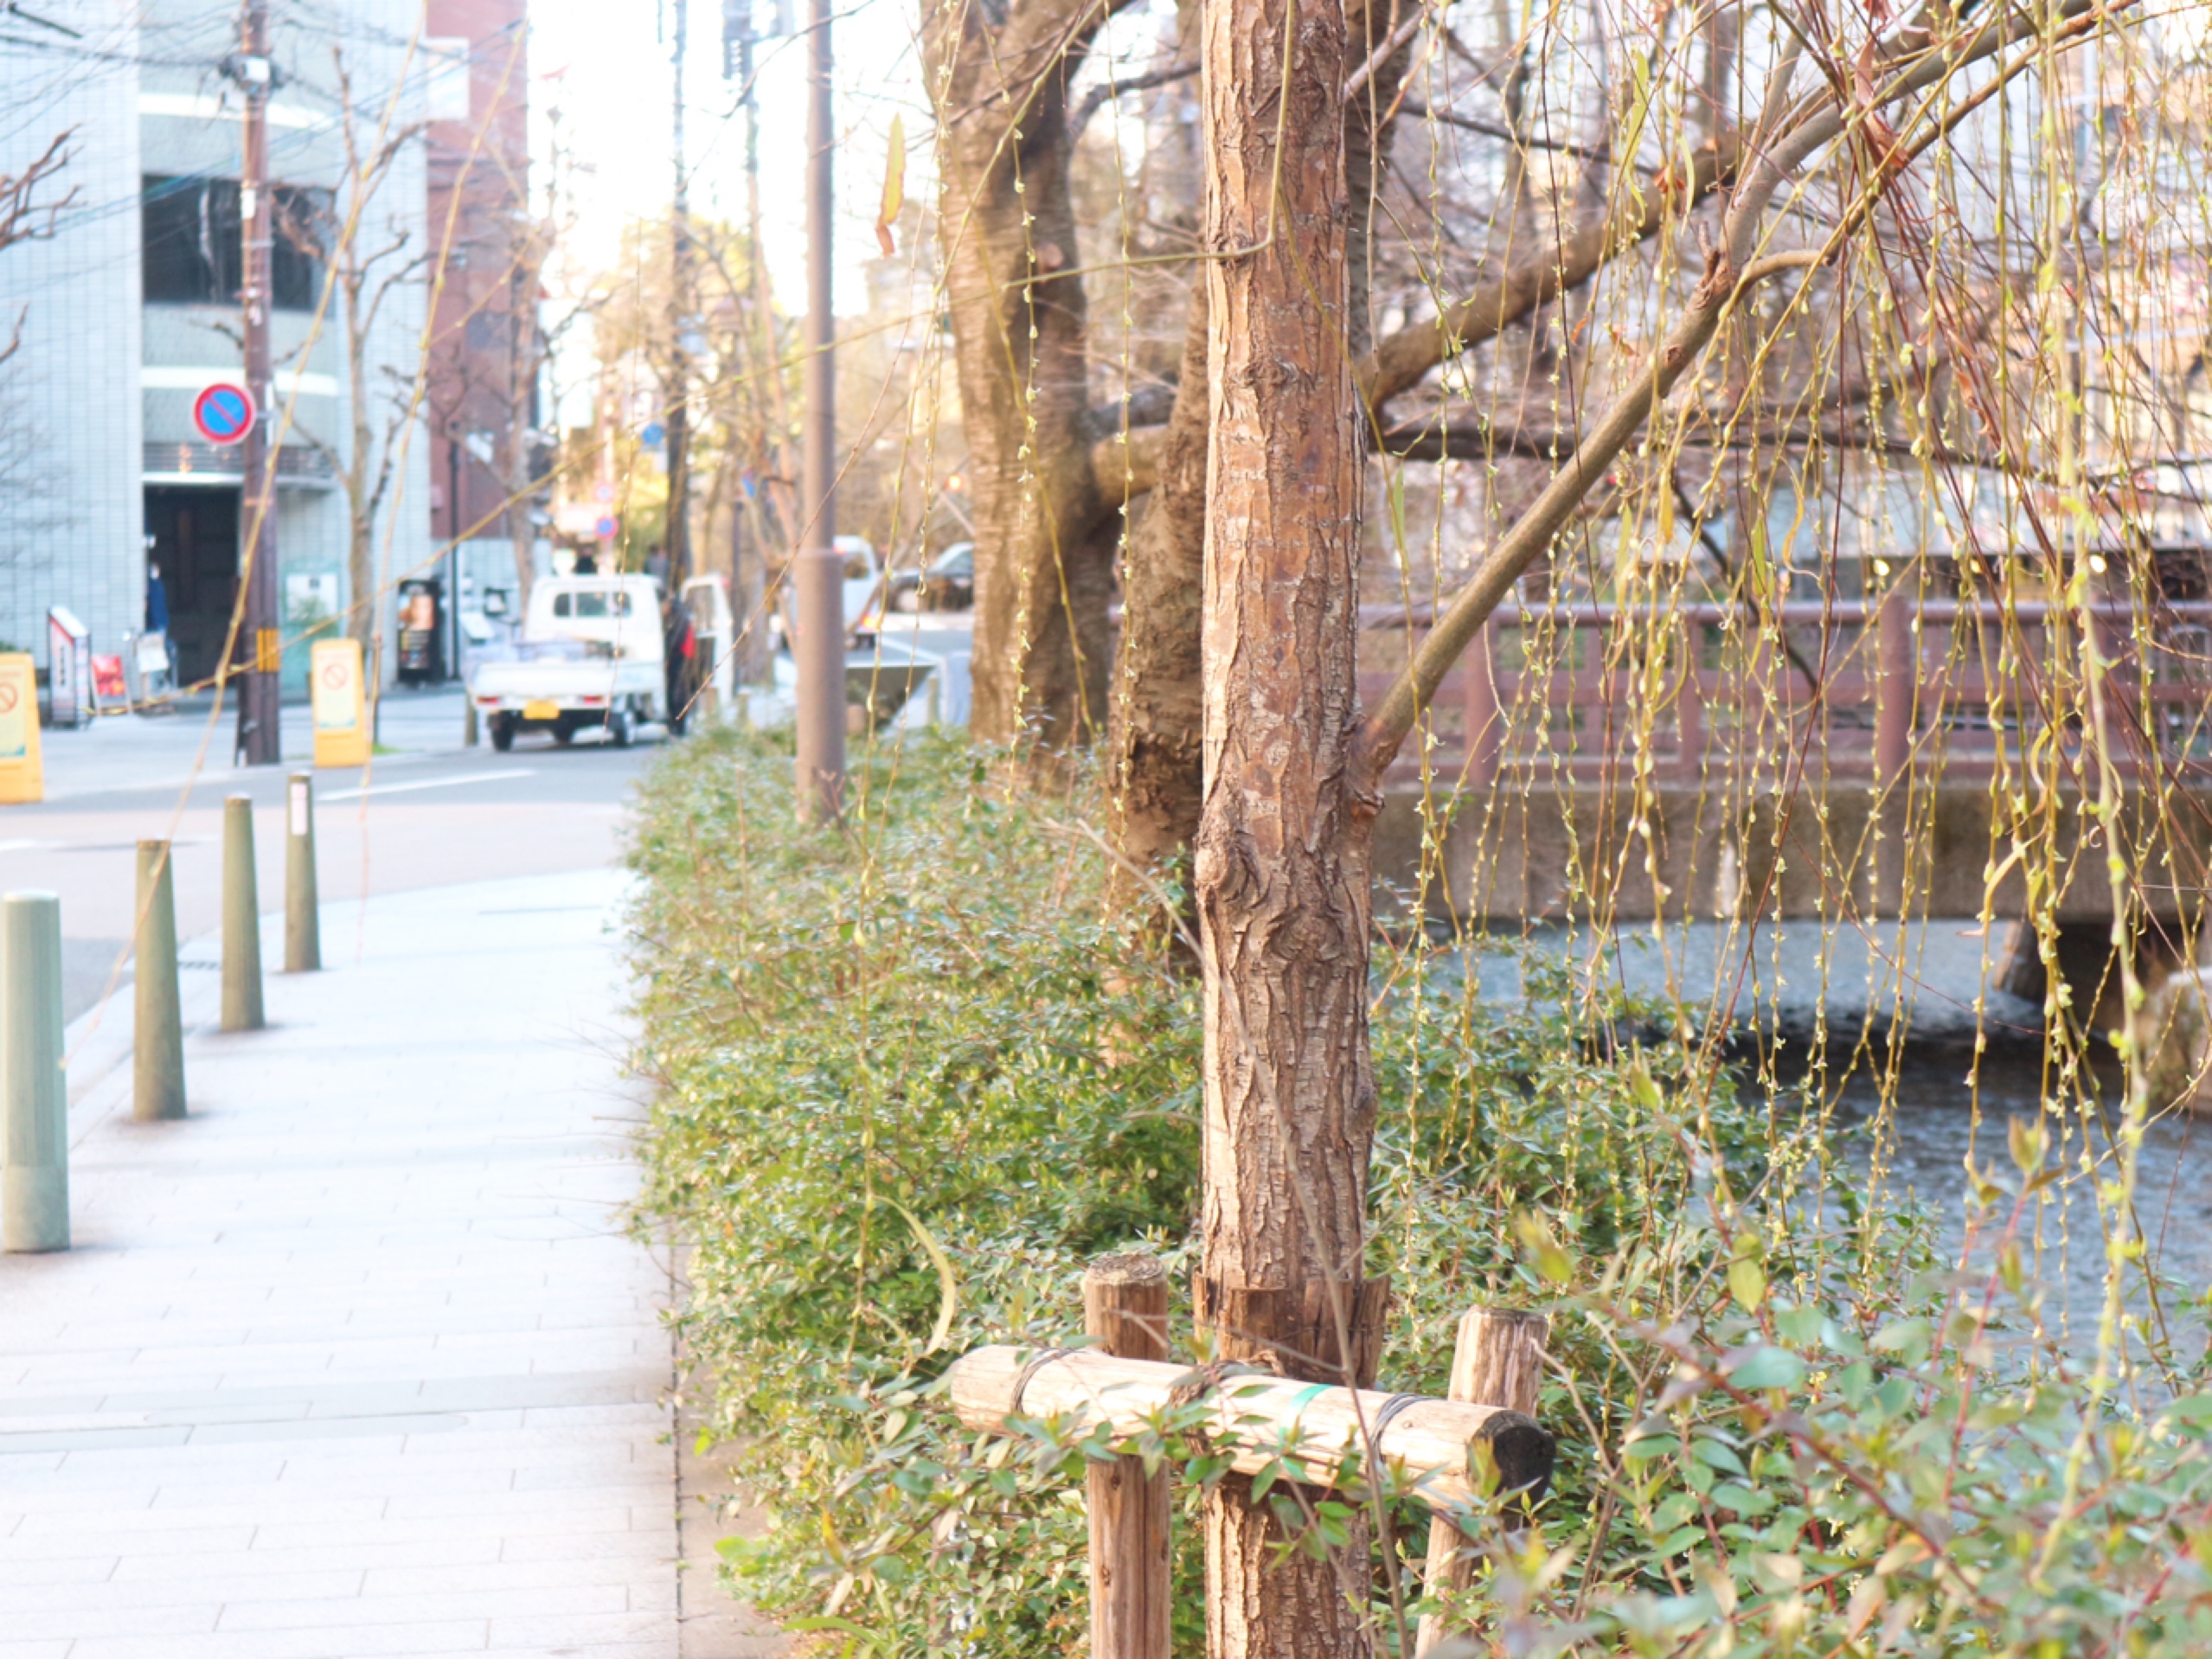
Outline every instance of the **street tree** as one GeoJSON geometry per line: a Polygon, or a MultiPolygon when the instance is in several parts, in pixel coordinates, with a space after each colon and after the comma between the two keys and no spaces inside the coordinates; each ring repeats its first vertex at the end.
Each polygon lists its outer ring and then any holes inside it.
{"type": "MultiPolygon", "coordinates": [[[[1205,1010],[1203,1257],[1195,1304],[1219,1351],[1318,1380],[1365,1382],[1373,1367],[1384,1290],[1365,1279],[1364,1195],[1376,1111],[1367,1035],[1373,828],[1386,774],[1474,631],[1583,513],[1677,423],[1753,413],[1835,272],[1860,259],[1927,296],[1932,325],[1963,362],[1960,312],[1914,228],[1952,205],[1924,163],[2018,77],[2039,74],[2114,25],[2115,10],[2085,1],[1858,19],[1840,41],[1742,18],[1762,57],[1734,154],[1711,165],[1728,187],[1693,221],[1696,168],[1676,164],[1670,224],[1697,257],[1643,343],[1629,314],[1613,319],[1621,346],[1569,429],[1554,439],[1542,487],[1496,536],[1376,706],[1362,711],[1356,680],[1363,455],[1376,411],[1410,362],[1448,353],[1481,315],[1430,324],[1433,354],[1395,335],[1363,356],[1352,343],[1341,7],[1319,0],[1213,0],[1205,11],[1207,464],[1203,516],[1203,792],[1194,863],[1205,1010]],[[1761,289],[1786,283],[1787,296],[1764,306],[1761,289]]],[[[1373,1650],[1367,1547],[1359,1536],[1319,1558],[1285,1547],[1286,1502],[1258,1503],[1232,1479],[1207,1500],[1209,1651],[1217,1656],[1348,1656],[1373,1650]]],[[[1958,411],[1981,462],[2020,466],[2030,442],[2009,407],[1965,369],[1958,411]]],[[[1685,101],[1682,59],[1664,39],[1635,46],[1641,121],[1658,98],[1685,101]]],[[[1603,234],[1615,246],[1641,229],[1633,217],[1603,234]]]]}
{"type": "Polygon", "coordinates": [[[377,328],[388,305],[421,284],[431,258],[388,191],[395,168],[420,138],[422,124],[400,121],[397,98],[388,99],[373,113],[363,112],[355,99],[352,71],[342,48],[332,50],[333,82],[343,174],[337,194],[294,192],[280,199],[276,233],[328,266],[323,307],[334,300],[347,384],[343,445],[298,423],[286,431],[321,454],[338,480],[347,509],[347,636],[373,650],[382,591],[375,554],[378,526],[401,463],[404,439],[420,401],[420,375],[411,378],[382,373],[377,328]]]}

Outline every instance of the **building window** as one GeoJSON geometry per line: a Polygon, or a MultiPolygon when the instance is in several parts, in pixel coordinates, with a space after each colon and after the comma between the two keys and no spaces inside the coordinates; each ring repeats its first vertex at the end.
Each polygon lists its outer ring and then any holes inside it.
{"type": "MultiPolygon", "coordinates": [[[[242,281],[242,233],[237,180],[151,176],[143,179],[142,213],[143,297],[146,303],[235,304],[242,281]]],[[[307,187],[275,186],[272,262],[272,302],[277,311],[311,311],[319,299],[324,272],[320,244],[330,214],[331,193],[307,187]]]]}

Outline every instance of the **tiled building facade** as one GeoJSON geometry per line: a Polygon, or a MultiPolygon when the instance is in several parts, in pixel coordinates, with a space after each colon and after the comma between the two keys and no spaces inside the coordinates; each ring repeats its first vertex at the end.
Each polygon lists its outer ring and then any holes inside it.
{"type": "MultiPolygon", "coordinates": [[[[240,97],[221,67],[238,41],[235,10],[177,0],[51,0],[38,15],[55,29],[14,21],[0,47],[0,170],[15,172],[67,130],[70,157],[50,196],[72,192],[46,237],[0,251],[0,303],[23,317],[21,345],[0,375],[0,638],[44,653],[47,608],[66,604],[92,629],[95,650],[119,651],[144,623],[149,563],[159,567],[181,668],[188,679],[212,670],[235,590],[240,490],[236,452],[207,445],[192,427],[191,407],[201,389],[240,376],[234,229],[241,129],[240,97]]],[[[337,476],[350,440],[343,315],[316,260],[302,258],[280,275],[272,325],[281,427],[277,528],[281,620],[295,641],[350,602],[346,577],[349,513],[337,476]]],[[[342,200],[343,118],[335,91],[341,63],[351,80],[357,126],[412,125],[425,90],[401,74],[416,10],[407,0],[274,0],[269,13],[278,81],[269,110],[271,173],[281,189],[342,200]]],[[[378,585],[432,560],[429,458],[419,422],[389,433],[395,467],[375,539],[378,585]]],[[[377,443],[386,442],[393,389],[412,381],[422,331],[423,284],[410,279],[387,294],[364,353],[377,443]]],[[[364,219],[362,235],[423,247],[425,171],[420,143],[404,145],[364,219]]],[[[287,678],[298,682],[305,650],[287,652],[287,678]]]]}
{"type": "Polygon", "coordinates": [[[544,251],[529,195],[528,35],[526,0],[426,0],[425,34],[462,72],[444,85],[426,131],[427,221],[442,240],[450,224],[454,255],[435,300],[428,381],[435,531],[461,546],[456,564],[471,601],[496,588],[514,595],[521,585],[516,561],[532,560],[539,536],[535,438],[539,272],[544,251]]]}

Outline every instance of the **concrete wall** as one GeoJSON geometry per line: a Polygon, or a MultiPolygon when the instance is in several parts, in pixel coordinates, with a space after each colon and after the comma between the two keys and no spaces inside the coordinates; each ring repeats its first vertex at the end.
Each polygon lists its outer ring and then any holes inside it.
{"type": "MultiPolygon", "coordinates": [[[[2029,888],[2023,861],[2009,861],[2014,824],[1980,783],[1918,786],[1908,801],[1881,807],[1863,786],[1731,801],[1689,786],[1657,786],[1639,800],[1631,791],[1542,785],[1465,791],[1443,803],[1435,826],[1425,823],[1417,791],[1393,791],[1375,826],[1375,875],[1402,895],[1397,909],[1419,894],[1431,912],[1506,920],[1703,920],[1754,916],[1851,921],[1897,915],[1902,894],[1913,915],[1975,920],[1985,906],[2000,921],[2027,916],[2029,888]]],[[[2125,858],[2139,874],[2152,914],[2195,925],[2204,906],[2208,859],[2212,859],[2212,796],[2169,797],[2163,824],[2157,796],[2136,790],[2126,797],[2120,830],[2125,858]]],[[[2090,830],[2076,796],[2057,801],[2056,921],[2110,924],[2113,896],[2100,830],[2090,830]]]]}

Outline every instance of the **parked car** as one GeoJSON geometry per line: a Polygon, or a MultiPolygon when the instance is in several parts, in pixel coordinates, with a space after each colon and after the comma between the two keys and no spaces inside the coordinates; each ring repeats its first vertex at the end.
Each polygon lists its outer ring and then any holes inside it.
{"type": "Polygon", "coordinates": [[[908,614],[926,611],[948,612],[971,610],[974,603],[974,548],[971,541],[951,545],[923,570],[899,572],[891,576],[889,588],[892,608],[908,614]]]}
{"type": "MultiPolygon", "coordinates": [[[[864,646],[873,642],[880,629],[883,611],[884,574],[882,557],[863,536],[839,535],[833,540],[833,548],[843,557],[843,612],[848,644],[864,646]]],[[[790,581],[783,582],[776,610],[770,618],[771,636],[778,650],[788,648],[797,597],[790,581]]]]}
{"type": "Polygon", "coordinates": [[[883,612],[884,573],[882,557],[867,539],[856,535],[838,535],[832,543],[837,551],[844,555],[843,615],[849,639],[856,646],[871,644],[880,628],[883,612]]]}
{"type": "Polygon", "coordinates": [[[479,661],[469,675],[468,691],[486,722],[494,748],[506,752],[523,731],[546,731],[564,745],[583,730],[598,729],[617,746],[629,743],[638,723],[665,721],[663,637],[659,586],[651,578],[638,576],[547,578],[535,585],[522,635],[507,656],[479,661]]]}
{"type": "Polygon", "coordinates": [[[681,593],[693,625],[701,687],[714,692],[713,708],[721,712],[732,708],[735,687],[735,648],[736,622],[729,602],[728,578],[717,573],[695,577],[685,583],[681,593]]]}

